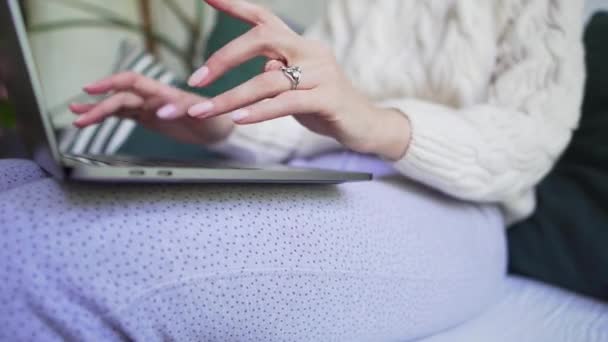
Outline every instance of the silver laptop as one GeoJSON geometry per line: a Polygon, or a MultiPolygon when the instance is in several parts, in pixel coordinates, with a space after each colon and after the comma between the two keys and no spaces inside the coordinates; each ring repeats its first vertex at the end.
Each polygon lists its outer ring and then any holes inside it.
{"type": "Polygon", "coordinates": [[[81,155],[67,155],[59,150],[57,140],[42,97],[42,88],[31,51],[19,0],[1,0],[0,5],[0,65],[5,71],[7,84],[11,98],[16,107],[19,134],[35,161],[45,170],[58,179],[101,182],[144,182],[155,183],[178,182],[201,183],[313,183],[330,184],[357,181],[369,181],[373,177],[369,174],[324,170],[292,168],[280,165],[269,166],[244,165],[237,162],[213,157],[208,160],[194,162],[147,160],[139,160],[131,158],[81,155]]]}

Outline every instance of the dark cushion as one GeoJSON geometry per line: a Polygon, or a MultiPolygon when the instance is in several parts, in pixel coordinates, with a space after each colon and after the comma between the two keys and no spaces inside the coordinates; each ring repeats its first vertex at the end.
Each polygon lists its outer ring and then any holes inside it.
{"type": "Polygon", "coordinates": [[[512,272],[531,277],[584,294],[608,301],[608,65],[608,13],[597,13],[592,19],[586,31],[585,38],[588,77],[581,123],[570,146],[553,171],[538,187],[539,206],[535,214],[527,220],[509,229],[510,267],[512,272]]]}

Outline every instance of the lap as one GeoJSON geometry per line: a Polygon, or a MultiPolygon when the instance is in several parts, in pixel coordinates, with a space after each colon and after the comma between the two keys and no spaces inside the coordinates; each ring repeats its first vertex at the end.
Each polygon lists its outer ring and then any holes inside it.
{"type": "Polygon", "coordinates": [[[354,340],[375,336],[404,339],[422,336],[458,323],[473,315],[493,300],[504,274],[505,251],[502,223],[496,209],[455,201],[396,177],[373,182],[335,186],[217,186],[208,185],[130,186],[66,185],[47,179],[21,186],[17,191],[0,193],[0,228],[5,239],[0,258],[0,272],[4,311],[0,317],[8,338],[34,332],[59,336],[119,339],[127,336],[142,340],[183,339],[223,340],[271,340],[275,339],[354,340]]]}
{"type": "Polygon", "coordinates": [[[46,178],[44,173],[37,165],[30,161],[24,160],[4,160],[0,159],[0,195],[4,192],[18,187],[22,185],[37,181],[46,178]]]}

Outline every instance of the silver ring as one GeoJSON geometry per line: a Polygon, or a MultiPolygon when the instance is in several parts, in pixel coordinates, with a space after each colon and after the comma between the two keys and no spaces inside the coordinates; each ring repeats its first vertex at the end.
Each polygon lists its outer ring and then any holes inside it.
{"type": "Polygon", "coordinates": [[[292,86],[291,90],[296,90],[298,87],[300,83],[302,75],[302,68],[298,66],[294,66],[292,67],[282,67],[281,70],[285,75],[291,82],[292,86]]]}

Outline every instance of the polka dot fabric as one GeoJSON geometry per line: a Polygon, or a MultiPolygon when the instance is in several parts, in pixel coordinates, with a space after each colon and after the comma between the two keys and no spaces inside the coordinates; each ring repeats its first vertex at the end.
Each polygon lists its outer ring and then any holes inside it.
{"type": "Polygon", "coordinates": [[[0,160],[0,193],[1,193],[28,183],[33,182],[45,178],[44,172],[38,167],[34,165],[29,161],[23,160],[0,160]]]}
{"type": "Polygon", "coordinates": [[[407,340],[429,335],[476,315],[497,297],[505,272],[504,228],[498,210],[454,201],[398,178],[384,177],[378,181],[337,186],[198,185],[113,186],[84,184],[61,184],[51,179],[32,177],[16,186],[14,173],[40,175],[36,166],[28,162],[13,161],[0,163],[0,174],[11,174],[0,181],[0,231],[2,238],[0,253],[0,341],[378,341],[407,340]]]}

